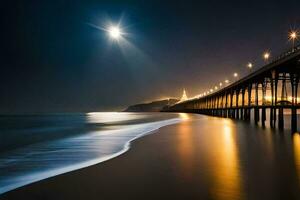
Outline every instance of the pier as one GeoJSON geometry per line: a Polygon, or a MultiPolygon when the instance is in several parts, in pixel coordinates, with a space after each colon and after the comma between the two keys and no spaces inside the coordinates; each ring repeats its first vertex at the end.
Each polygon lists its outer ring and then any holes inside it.
{"type": "Polygon", "coordinates": [[[291,114],[291,130],[296,133],[297,129],[297,111],[300,107],[298,94],[300,70],[300,44],[283,53],[259,69],[236,81],[221,87],[221,86],[215,90],[199,95],[199,97],[182,101],[164,109],[164,111],[173,112],[179,112],[196,113],[222,117],[226,117],[250,121],[252,114],[255,124],[261,123],[265,127],[268,112],[270,127],[277,127],[280,129],[284,129],[284,112],[289,110],[291,114]]]}

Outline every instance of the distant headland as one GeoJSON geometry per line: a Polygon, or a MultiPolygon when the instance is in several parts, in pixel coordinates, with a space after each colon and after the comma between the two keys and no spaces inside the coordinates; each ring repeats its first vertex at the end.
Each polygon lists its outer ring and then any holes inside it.
{"type": "Polygon", "coordinates": [[[149,103],[144,103],[132,105],[125,109],[124,112],[158,112],[162,111],[167,108],[179,102],[185,101],[189,99],[188,98],[185,89],[183,89],[182,97],[180,99],[174,98],[170,98],[162,100],[159,100],[153,101],[149,103]]]}
{"type": "Polygon", "coordinates": [[[124,112],[160,112],[164,107],[172,105],[178,102],[180,100],[176,99],[171,98],[173,99],[167,99],[154,101],[149,103],[144,103],[132,105],[125,109],[124,112]]]}

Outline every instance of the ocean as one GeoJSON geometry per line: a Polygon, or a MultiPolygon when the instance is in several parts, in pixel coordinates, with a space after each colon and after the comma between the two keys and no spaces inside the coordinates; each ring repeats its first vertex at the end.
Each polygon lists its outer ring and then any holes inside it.
{"type": "Polygon", "coordinates": [[[136,113],[114,112],[97,112],[93,113],[60,114],[28,115],[7,115],[0,116],[0,194],[34,182],[68,172],[93,165],[113,158],[127,151],[130,146],[130,142],[147,134],[152,133],[161,127],[180,122],[185,119],[178,114],[168,113],[136,113]]]}

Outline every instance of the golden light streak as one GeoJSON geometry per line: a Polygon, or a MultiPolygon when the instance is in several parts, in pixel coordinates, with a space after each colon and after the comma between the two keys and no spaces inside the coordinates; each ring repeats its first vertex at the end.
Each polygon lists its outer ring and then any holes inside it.
{"type": "MultiPolygon", "coordinates": [[[[185,122],[180,123],[178,128],[176,131],[176,137],[178,141],[177,145],[176,145],[179,158],[178,161],[180,162],[182,177],[185,179],[189,180],[193,178],[194,168],[194,151],[195,147],[193,144],[193,136],[192,138],[193,133],[191,129],[191,127],[188,121],[183,121],[185,122]]],[[[185,115],[181,116],[187,117],[189,117],[185,115]]],[[[186,114],[184,113],[180,113],[180,115],[182,114],[186,114]]]]}
{"type": "Polygon", "coordinates": [[[239,168],[239,161],[237,149],[236,144],[236,134],[232,127],[231,122],[225,119],[224,122],[223,128],[214,142],[214,147],[217,148],[214,162],[215,169],[213,169],[214,182],[212,188],[211,192],[215,195],[215,199],[219,200],[223,200],[240,199],[242,192],[241,180],[241,176],[239,168]]]}
{"type": "Polygon", "coordinates": [[[189,115],[185,113],[179,113],[180,118],[184,120],[188,120],[189,119],[189,115]]]}
{"type": "Polygon", "coordinates": [[[298,177],[298,181],[300,181],[300,135],[297,133],[296,132],[293,136],[293,145],[295,165],[297,172],[298,177]]]}

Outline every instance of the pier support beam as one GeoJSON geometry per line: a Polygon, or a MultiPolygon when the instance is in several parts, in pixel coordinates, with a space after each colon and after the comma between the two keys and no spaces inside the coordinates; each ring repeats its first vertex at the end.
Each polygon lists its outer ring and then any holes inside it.
{"type": "Polygon", "coordinates": [[[281,130],[285,129],[284,128],[284,120],[283,116],[284,118],[283,113],[283,107],[281,107],[279,108],[278,119],[278,128],[281,130]]]}
{"type": "Polygon", "coordinates": [[[297,130],[297,108],[296,110],[297,102],[297,94],[299,79],[300,78],[296,76],[298,75],[293,74],[291,75],[290,76],[291,81],[292,97],[292,105],[291,114],[292,112],[291,119],[291,126],[292,132],[296,132],[297,130]]]}
{"type": "Polygon", "coordinates": [[[252,83],[248,85],[248,105],[247,114],[247,118],[246,118],[249,122],[251,118],[251,110],[250,105],[251,107],[251,102],[252,88],[252,83]]]}
{"type": "Polygon", "coordinates": [[[246,112],[245,105],[245,90],[246,89],[242,88],[242,102],[241,115],[241,119],[244,120],[245,120],[245,110],[246,112]]]}
{"type": "Polygon", "coordinates": [[[274,119],[273,117],[274,123],[274,127],[276,126],[277,114],[277,109],[276,107],[278,103],[277,101],[277,97],[278,83],[278,74],[276,71],[275,75],[274,88],[274,98],[275,96],[274,103],[275,107],[274,112],[274,119]]]}
{"type": "Polygon", "coordinates": [[[236,114],[235,115],[236,119],[239,119],[239,113],[240,115],[239,110],[239,97],[240,89],[237,89],[236,92],[236,110],[235,108],[236,112],[235,111],[236,114]]]}
{"type": "Polygon", "coordinates": [[[225,93],[225,108],[224,112],[226,119],[228,116],[228,95],[229,94],[225,93]]]}
{"type": "Polygon", "coordinates": [[[271,95],[271,101],[270,116],[270,127],[274,127],[275,123],[274,125],[274,79],[276,75],[276,72],[274,71],[272,71],[272,77],[270,79],[271,95]]]}
{"type": "Polygon", "coordinates": [[[284,117],[283,110],[284,112],[283,107],[284,105],[287,100],[287,96],[286,81],[286,75],[284,72],[282,75],[282,81],[281,98],[281,105],[279,109],[278,120],[278,128],[281,130],[285,129],[284,128],[284,117]]]}
{"type": "Polygon", "coordinates": [[[255,86],[255,103],[254,114],[254,118],[255,124],[257,124],[259,120],[259,115],[258,100],[258,83],[256,83],[255,86]]]}
{"type": "Polygon", "coordinates": [[[230,111],[229,112],[230,118],[234,118],[233,113],[233,90],[230,95],[230,110],[229,108],[230,111]]]}
{"type": "Polygon", "coordinates": [[[266,116],[266,107],[265,109],[266,103],[266,86],[267,88],[266,80],[264,80],[262,84],[262,110],[261,108],[262,113],[262,117],[261,122],[262,122],[262,126],[265,126],[266,116]]]}

